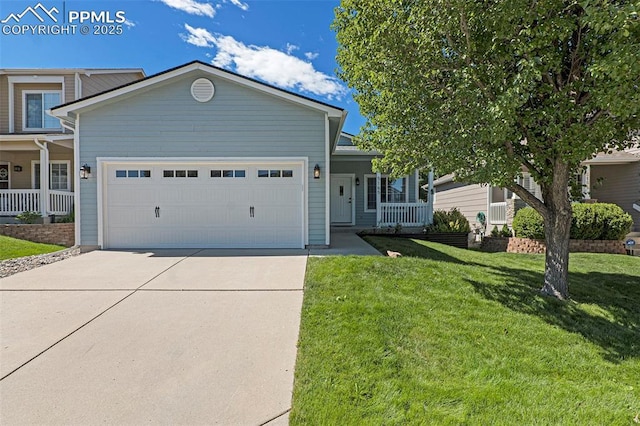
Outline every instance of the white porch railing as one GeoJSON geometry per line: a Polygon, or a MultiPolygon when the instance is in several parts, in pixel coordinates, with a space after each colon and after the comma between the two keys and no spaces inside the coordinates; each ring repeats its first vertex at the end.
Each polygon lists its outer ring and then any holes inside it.
{"type": "Polygon", "coordinates": [[[379,226],[394,226],[398,224],[405,227],[420,226],[431,224],[433,220],[428,203],[421,202],[419,203],[380,203],[380,219],[379,226]]]}
{"type": "Polygon", "coordinates": [[[507,222],[506,218],[507,218],[506,212],[507,208],[507,202],[496,202],[494,203],[490,203],[489,212],[489,220],[490,224],[506,224],[507,222]]]}
{"type": "Polygon", "coordinates": [[[66,215],[72,212],[73,207],[74,197],[74,193],[66,191],[50,190],[49,193],[49,213],[59,215],[66,215]]]}
{"type": "MultiPolygon", "coordinates": [[[[24,190],[0,190],[0,215],[5,216],[14,216],[26,211],[41,212],[40,196],[41,191],[37,189],[28,189],[24,190]]],[[[70,213],[73,208],[74,192],[51,190],[49,193],[49,205],[48,214],[66,215],[70,213]]]]}

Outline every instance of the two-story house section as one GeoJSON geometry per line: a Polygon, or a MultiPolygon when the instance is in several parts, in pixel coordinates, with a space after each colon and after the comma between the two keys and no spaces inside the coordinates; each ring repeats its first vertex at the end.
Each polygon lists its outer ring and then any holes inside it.
{"type": "Polygon", "coordinates": [[[73,210],[74,190],[73,173],[80,173],[81,166],[74,161],[74,129],[46,112],[57,105],[85,98],[142,79],[145,75],[142,69],[0,69],[0,222],[25,211],[35,211],[44,216],[69,214],[73,210]]]}

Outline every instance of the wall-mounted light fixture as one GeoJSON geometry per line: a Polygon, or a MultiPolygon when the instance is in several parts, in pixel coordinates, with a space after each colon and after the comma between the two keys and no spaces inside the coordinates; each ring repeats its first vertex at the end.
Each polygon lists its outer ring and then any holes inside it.
{"type": "Polygon", "coordinates": [[[319,179],[320,177],[321,172],[320,167],[317,163],[314,168],[314,179],[319,179]]]}
{"type": "Polygon", "coordinates": [[[356,186],[359,186],[360,184],[360,179],[356,177],[355,182],[356,186]]]}
{"type": "Polygon", "coordinates": [[[14,172],[21,172],[23,170],[22,166],[18,165],[15,165],[13,169],[14,169],[14,172]]]}
{"type": "Polygon", "coordinates": [[[89,176],[91,172],[91,168],[86,163],[80,168],[81,178],[82,179],[88,179],[89,176]]]}

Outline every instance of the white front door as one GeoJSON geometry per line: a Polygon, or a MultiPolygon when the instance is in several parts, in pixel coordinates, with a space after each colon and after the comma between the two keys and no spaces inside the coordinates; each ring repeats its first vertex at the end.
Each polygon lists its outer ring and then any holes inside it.
{"type": "Polygon", "coordinates": [[[181,163],[149,164],[113,164],[106,167],[105,248],[304,248],[304,174],[302,163],[213,163],[196,164],[181,163]]]}
{"type": "Polygon", "coordinates": [[[338,224],[353,224],[353,201],[352,184],[353,180],[352,176],[331,176],[331,222],[338,224]]]}

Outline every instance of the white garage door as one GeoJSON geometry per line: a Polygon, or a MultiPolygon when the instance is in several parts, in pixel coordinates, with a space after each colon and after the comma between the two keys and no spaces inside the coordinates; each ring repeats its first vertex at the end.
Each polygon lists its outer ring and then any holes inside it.
{"type": "Polygon", "coordinates": [[[171,164],[109,164],[105,171],[104,248],[304,248],[303,168],[301,163],[228,164],[218,163],[196,164],[175,163],[171,164]]]}

